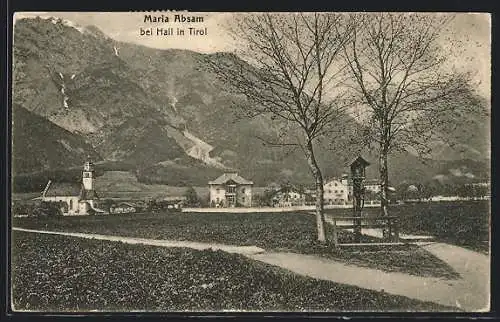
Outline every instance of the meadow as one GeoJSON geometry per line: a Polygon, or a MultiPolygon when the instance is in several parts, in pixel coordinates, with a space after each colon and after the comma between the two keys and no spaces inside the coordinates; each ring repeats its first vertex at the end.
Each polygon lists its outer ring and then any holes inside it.
{"type": "Polygon", "coordinates": [[[12,236],[13,247],[11,276],[12,286],[12,302],[14,310],[55,312],[124,311],[128,312],[147,311],[153,312],[208,311],[375,311],[452,311],[456,309],[356,287],[301,276],[279,268],[251,260],[243,256],[219,251],[198,251],[181,248],[164,248],[141,245],[132,245],[115,242],[13,231],[12,236]]]}
{"type": "MultiPolygon", "coordinates": [[[[389,207],[390,215],[399,217],[400,228],[401,232],[409,234],[426,235],[430,235],[435,237],[437,241],[449,243],[485,253],[489,252],[491,205],[489,201],[456,201],[452,202],[432,202],[410,203],[389,207]]],[[[337,217],[352,215],[352,209],[333,209],[326,212],[337,217]]],[[[364,216],[378,216],[380,210],[377,208],[364,208],[364,216]]]]}
{"type": "MultiPolygon", "coordinates": [[[[253,245],[269,250],[313,254],[386,271],[397,271],[420,276],[433,276],[451,279],[459,277],[457,273],[445,263],[420,247],[413,245],[390,246],[390,247],[377,246],[335,249],[331,244],[323,245],[318,243],[316,239],[315,217],[308,213],[250,213],[246,214],[224,213],[196,213],[163,212],[159,213],[131,214],[98,216],[46,218],[13,218],[13,226],[26,228],[135,237],[157,239],[197,241],[237,245],[253,245]]],[[[340,242],[353,242],[353,236],[349,231],[339,231],[340,242]]],[[[364,236],[363,242],[374,242],[379,241],[372,237],[364,236]]],[[[327,236],[331,239],[332,227],[328,226],[327,236]]]]}

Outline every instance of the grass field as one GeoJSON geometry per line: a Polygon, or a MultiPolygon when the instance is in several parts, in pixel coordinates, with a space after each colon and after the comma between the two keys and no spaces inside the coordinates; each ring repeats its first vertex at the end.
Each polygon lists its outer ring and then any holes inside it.
{"type": "MultiPolygon", "coordinates": [[[[458,201],[456,202],[437,202],[408,204],[393,206],[389,208],[390,214],[400,218],[400,227],[401,232],[411,234],[423,234],[435,236],[437,240],[465,247],[485,253],[489,251],[490,201],[458,201]]],[[[333,209],[326,212],[338,216],[352,216],[352,210],[348,209],[333,209]]],[[[376,208],[364,208],[365,216],[377,216],[380,210],[376,208]]]]}
{"type": "MultiPolygon", "coordinates": [[[[174,213],[152,214],[141,214],[51,218],[14,218],[13,225],[17,227],[85,233],[92,233],[158,239],[183,240],[220,243],[235,245],[255,245],[268,250],[287,251],[309,254],[315,254],[359,265],[390,271],[398,271],[421,276],[433,276],[447,278],[457,278],[458,274],[448,265],[424,250],[416,246],[406,245],[402,247],[383,247],[364,249],[336,249],[332,246],[320,246],[316,240],[315,216],[305,213],[255,213],[245,214],[223,213],[174,213]]],[[[338,237],[343,242],[352,242],[353,234],[342,230],[338,237]]],[[[373,238],[365,237],[365,242],[378,241],[373,238]]]]}
{"type": "Polygon", "coordinates": [[[218,311],[227,310],[272,311],[451,311],[455,309],[346,285],[304,277],[260,262],[255,262],[240,255],[230,254],[219,251],[197,251],[180,248],[164,248],[140,245],[130,245],[122,243],[29,233],[14,231],[12,237],[14,251],[12,258],[12,302],[15,310],[50,311],[54,312],[69,311],[218,311]]]}

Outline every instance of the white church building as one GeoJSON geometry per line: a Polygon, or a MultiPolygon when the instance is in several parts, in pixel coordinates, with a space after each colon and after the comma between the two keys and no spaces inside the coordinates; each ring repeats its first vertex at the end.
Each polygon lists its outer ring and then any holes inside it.
{"type": "Polygon", "coordinates": [[[93,164],[90,159],[85,162],[82,173],[82,182],[78,183],[54,182],[49,180],[42,194],[42,201],[62,202],[66,203],[66,207],[62,210],[64,215],[88,215],[94,213],[103,213],[104,211],[96,208],[96,202],[99,198],[94,188],[95,173],[93,164]]]}

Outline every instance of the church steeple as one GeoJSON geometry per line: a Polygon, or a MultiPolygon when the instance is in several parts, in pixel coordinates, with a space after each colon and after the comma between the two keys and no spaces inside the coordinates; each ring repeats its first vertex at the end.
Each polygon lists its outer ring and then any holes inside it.
{"type": "Polygon", "coordinates": [[[94,175],[94,167],[92,162],[89,155],[88,155],[87,160],[84,164],[82,175],[82,179],[83,185],[85,190],[92,190],[94,189],[93,185],[94,175]]]}

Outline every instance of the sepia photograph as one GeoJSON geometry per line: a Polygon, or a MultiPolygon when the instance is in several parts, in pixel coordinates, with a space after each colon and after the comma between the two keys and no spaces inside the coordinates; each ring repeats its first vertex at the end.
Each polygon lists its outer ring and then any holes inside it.
{"type": "Polygon", "coordinates": [[[101,312],[491,312],[491,17],[490,13],[410,12],[229,12],[145,11],[141,12],[14,12],[12,24],[11,186],[9,306],[13,312],[81,313],[101,312]]]}

